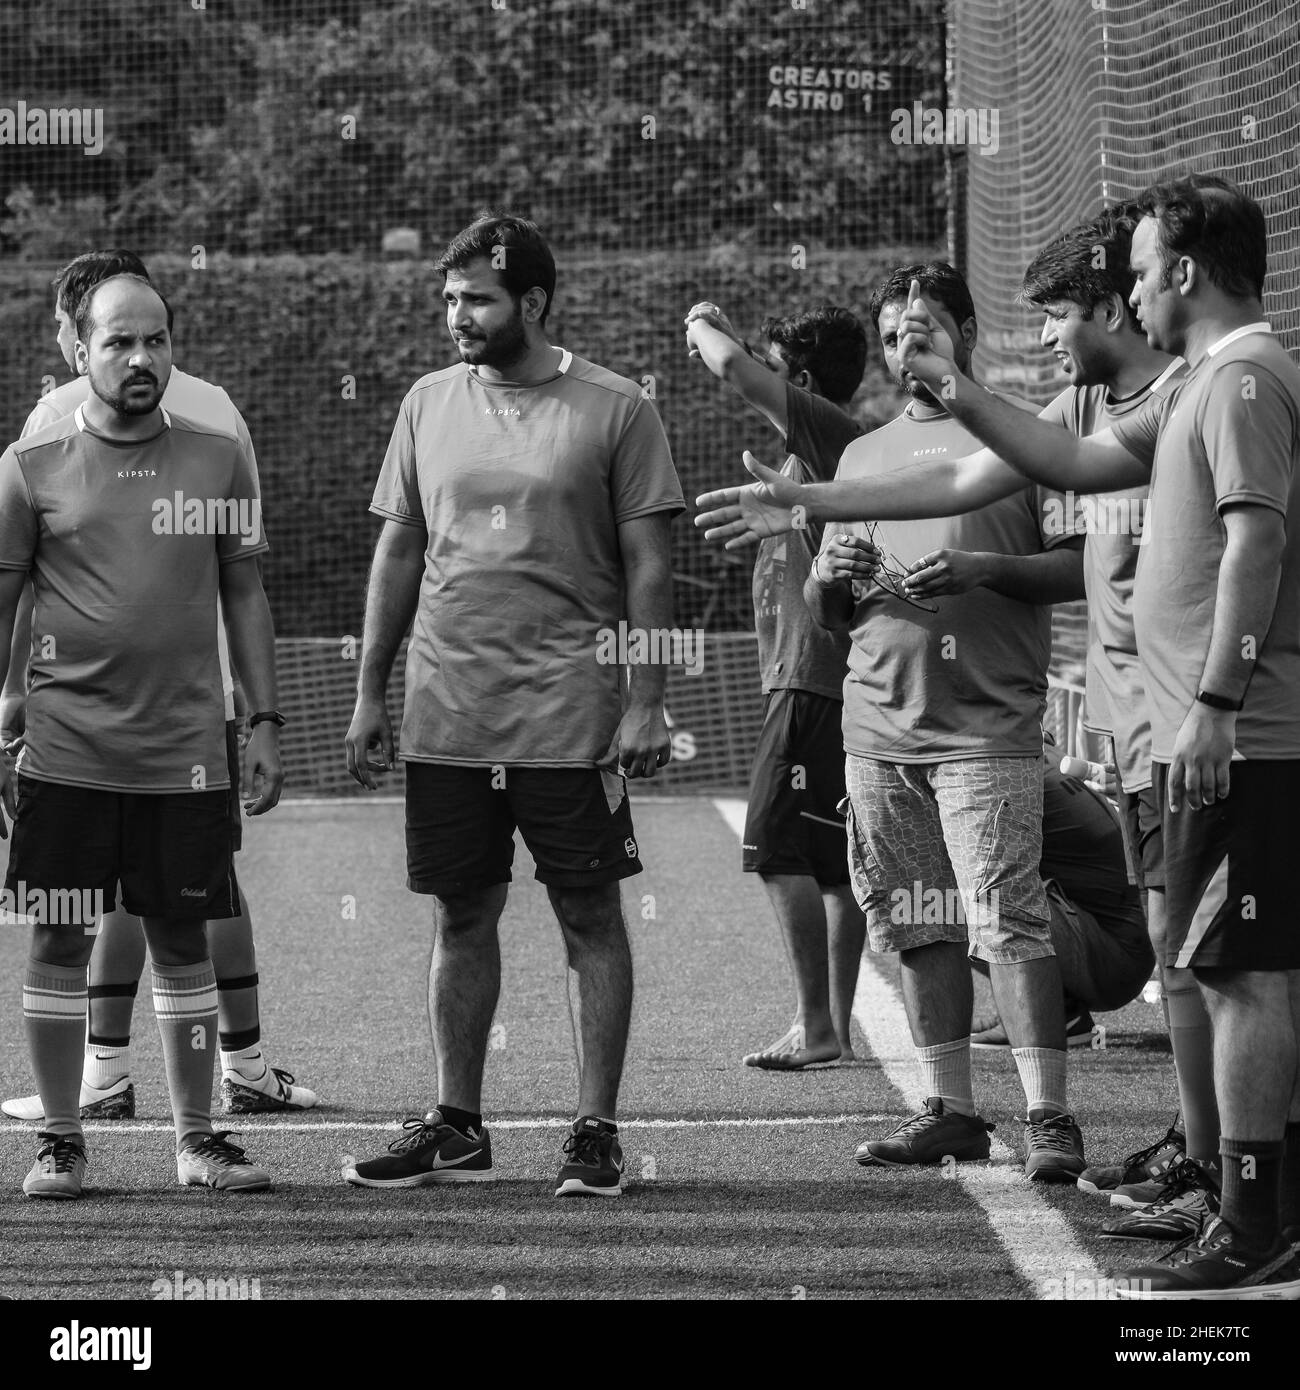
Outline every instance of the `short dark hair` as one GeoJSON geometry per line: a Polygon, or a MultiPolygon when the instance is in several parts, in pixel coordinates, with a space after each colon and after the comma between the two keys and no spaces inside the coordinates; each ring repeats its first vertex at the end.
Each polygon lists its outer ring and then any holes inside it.
{"type": "Polygon", "coordinates": [[[546,295],[546,303],[541,315],[541,323],[545,323],[554,296],[556,273],[553,255],[540,230],[534,222],[520,216],[498,212],[484,212],[451,241],[435,264],[435,271],[445,278],[449,271],[463,268],[476,259],[485,258],[491,261],[498,249],[504,249],[503,264],[498,267],[503,285],[517,303],[530,288],[540,287],[546,295]]]}
{"type": "Polygon", "coordinates": [[[1124,305],[1132,328],[1137,331],[1139,324],[1136,312],[1128,303],[1133,277],[1129,264],[1132,235],[1143,213],[1135,203],[1108,206],[1096,218],[1075,224],[1049,241],[1034,257],[1025,272],[1019,297],[1025,304],[1038,308],[1055,301],[1066,301],[1079,305],[1083,319],[1090,320],[1097,306],[1112,294],[1117,294],[1124,305]]]}
{"type": "Polygon", "coordinates": [[[1181,255],[1189,256],[1203,270],[1210,283],[1232,298],[1261,298],[1267,267],[1267,230],[1263,210],[1255,200],[1237,186],[1216,175],[1196,174],[1149,186],[1136,200],[1141,213],[1156,219],[1163,272],[1161,288],[1170,285],[1173,266],[1181,255]]]}
{"type": "Polygon", "coordinates": [[[861,382],[866,363],[868,347],[867,335],[859,319],[847,308],[823,304],[788,317],[766,317],[760,330],[771,343],[781,349],[794,376],[805,369],[812,373],[829,400],[840,403],[849,401],[861,382]]]}
{"type": "Polygon", "coordinates": [[[124,274],[131,275],[149,282],[148,271],[140,258],[130,251],[112,249],[88,252],[76,257],[56,273],[51,282],[56,295],[56,306],[71,317],[75,316],[84,294],[103,280],[124,274]]]}
{"type": "Polygon", "coordinates": [[[954,267],[942,260],[898,267],[882,280],[872,295],[870,309],[872,323],[878,330],[880,313],[887,304],[909,300],[911,280],[919,281],[922,293],[927,299],[935,301],[948,311],[958,326],[975,317],[974,305],[967,282],[954,267]]]}
{"type": "Polygon", "coordinates": [[[95,319],[92,311],[94,298],[99,288],[110,280],[115,279],[128,280],[143,285],[157,295],[166,311],[168,331],[172,332],[173,314],[170,304],[157,288],[147,277],[127,273],[102,279],[91,285],[84,293],[76,309],[75,318],[76,332],[78,341],[87,344],[95,326],[95,319]]]}

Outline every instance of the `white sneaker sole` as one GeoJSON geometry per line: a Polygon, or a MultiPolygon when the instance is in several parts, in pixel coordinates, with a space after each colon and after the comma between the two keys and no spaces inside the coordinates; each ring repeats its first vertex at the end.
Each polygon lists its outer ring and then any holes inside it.
{"type": "Polygon", "coordinates": [[[453,1169],[439,1170],[396,1179],[372,1179],[360,1175],[354,1166],[342,1169],[342,1180],[351,1185],[373,1188],[403,1188],[489,1182],[495,1181],[498,1175],[495,1169],[481,1170],[457,1170],[453,1169]]]}
{"type": "Polygon", "coordinates": [[[555,1193],[555,1197],[570,1196],[586,1196],[619,1197],[623,1195],[622,1181],[616,1186],[606,1187],[589,1186],[580,1179],[571,1177],[558,1187],[555,1193]]]}

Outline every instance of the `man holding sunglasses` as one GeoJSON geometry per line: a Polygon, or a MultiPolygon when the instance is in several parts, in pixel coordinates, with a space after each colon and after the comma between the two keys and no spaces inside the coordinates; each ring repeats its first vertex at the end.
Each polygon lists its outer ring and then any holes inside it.
{"type": "MultiPolygon", "coordinates": [[[[804,592],[811,613],[826,628],[849,627],[853,642],[844,690],[844,737],[851,865],[873,952],[899,951],[904,999],[928,1099],[922,1112],[856,1151],[860,1164],[894,1166],[989,1157],[989,1127],[975,1111],[970,1072],[971,956],[986,963],[1027,1098],[1027,1176],[1040,1181],[1073,1181],[1084,1166],[1082,1138],[1066,1102],[1066,1044],[1060,973],[1051,942],[1049,908],[1040,874],[1043,801],[1040,730],[1051,649],[1051,604],[1083,597],[1084,524],[1059,494],[1031,485],[975,512],[926,520],[830,524],[804,592]]],[[[870,305],[890,373],[911,398],[900,416],[845,449],[836,478],[862,478],[906,464],[972,452],[975,442],[935,395],[899,362],[898,331],[914,278],[958,347],[961,369],[967,371],[978,333],[969,289],[953,267],[937,262],[897,268],[876,290],[870,305]]]]}

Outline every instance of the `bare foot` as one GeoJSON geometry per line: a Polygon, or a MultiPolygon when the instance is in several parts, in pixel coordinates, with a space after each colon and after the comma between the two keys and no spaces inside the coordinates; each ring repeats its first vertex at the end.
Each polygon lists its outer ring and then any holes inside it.
{"type": "Polygon", "coordinates": [[[743,1058],[744,1065],[763,1069],[782,1070],[797,1070],[813,1064],[831,1062],[841,1058],[841,1046],[833,1036],[826,1042],[809,1045],[804,1027],[796,1024],[781,1038],[760,1052],[749,1054],[743,1058]]]}

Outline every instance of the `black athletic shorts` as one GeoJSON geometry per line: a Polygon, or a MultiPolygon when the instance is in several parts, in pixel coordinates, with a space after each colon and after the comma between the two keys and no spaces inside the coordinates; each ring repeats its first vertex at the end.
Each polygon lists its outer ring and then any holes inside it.
{"type": "Polygon", "coordinates": [[[409,889],[418,893],[448,896],[510,882],[514,853],[514,833],[517,827],[534,859],[536,880],[555,888],[600,886],[641,872],[624,777],[592,768],[475,767],[406,761],[406,836],[409,889]]]}
{"type": "Polygon", "coordinates": [[[1167,807],[1168,764],[1153,764],[1153,783],[1163,813],[1167,919],[1166,964],[1174,967],[1274,970],[1300,969],[1300,919],[1296,916],[1293,869],[1300,838],[1300,818],[1295,791],[1300,761],[1233,761],[1228,799],[1192,811],[1186,804],[1176,814],[1167,807]]]}
{"type": "Polygon", "coordinates": [[[16,904],[19,891],[99,893],[103,912],[115,909],[119,884],[123,909],[140,917],[195,920],[231,918],[239,915],[239,892],[234,872],[229,793],[226,789],[180,793],[127,793],[46,782],[18,774],[17,803],[6,882],[16,904]]]}
{"type": "Polygon", "coordinates": [[[1161,808],[1153,786],[1134,793],[1119,790],[1117,796],[1126,851],[1140,891],[1153,890],[1164,891],[1166,882],[1161,808]]]}
{"type": "Polygon", "coordinates": [[[841,701],[797,689],[779,689],[767,693],[762,725],[752,767],[749,800],[742,847],[744,872],[811,876],[823,887],[847,885],[850,881],[846,822],[837,808],[846,795],[841,701]]]}

